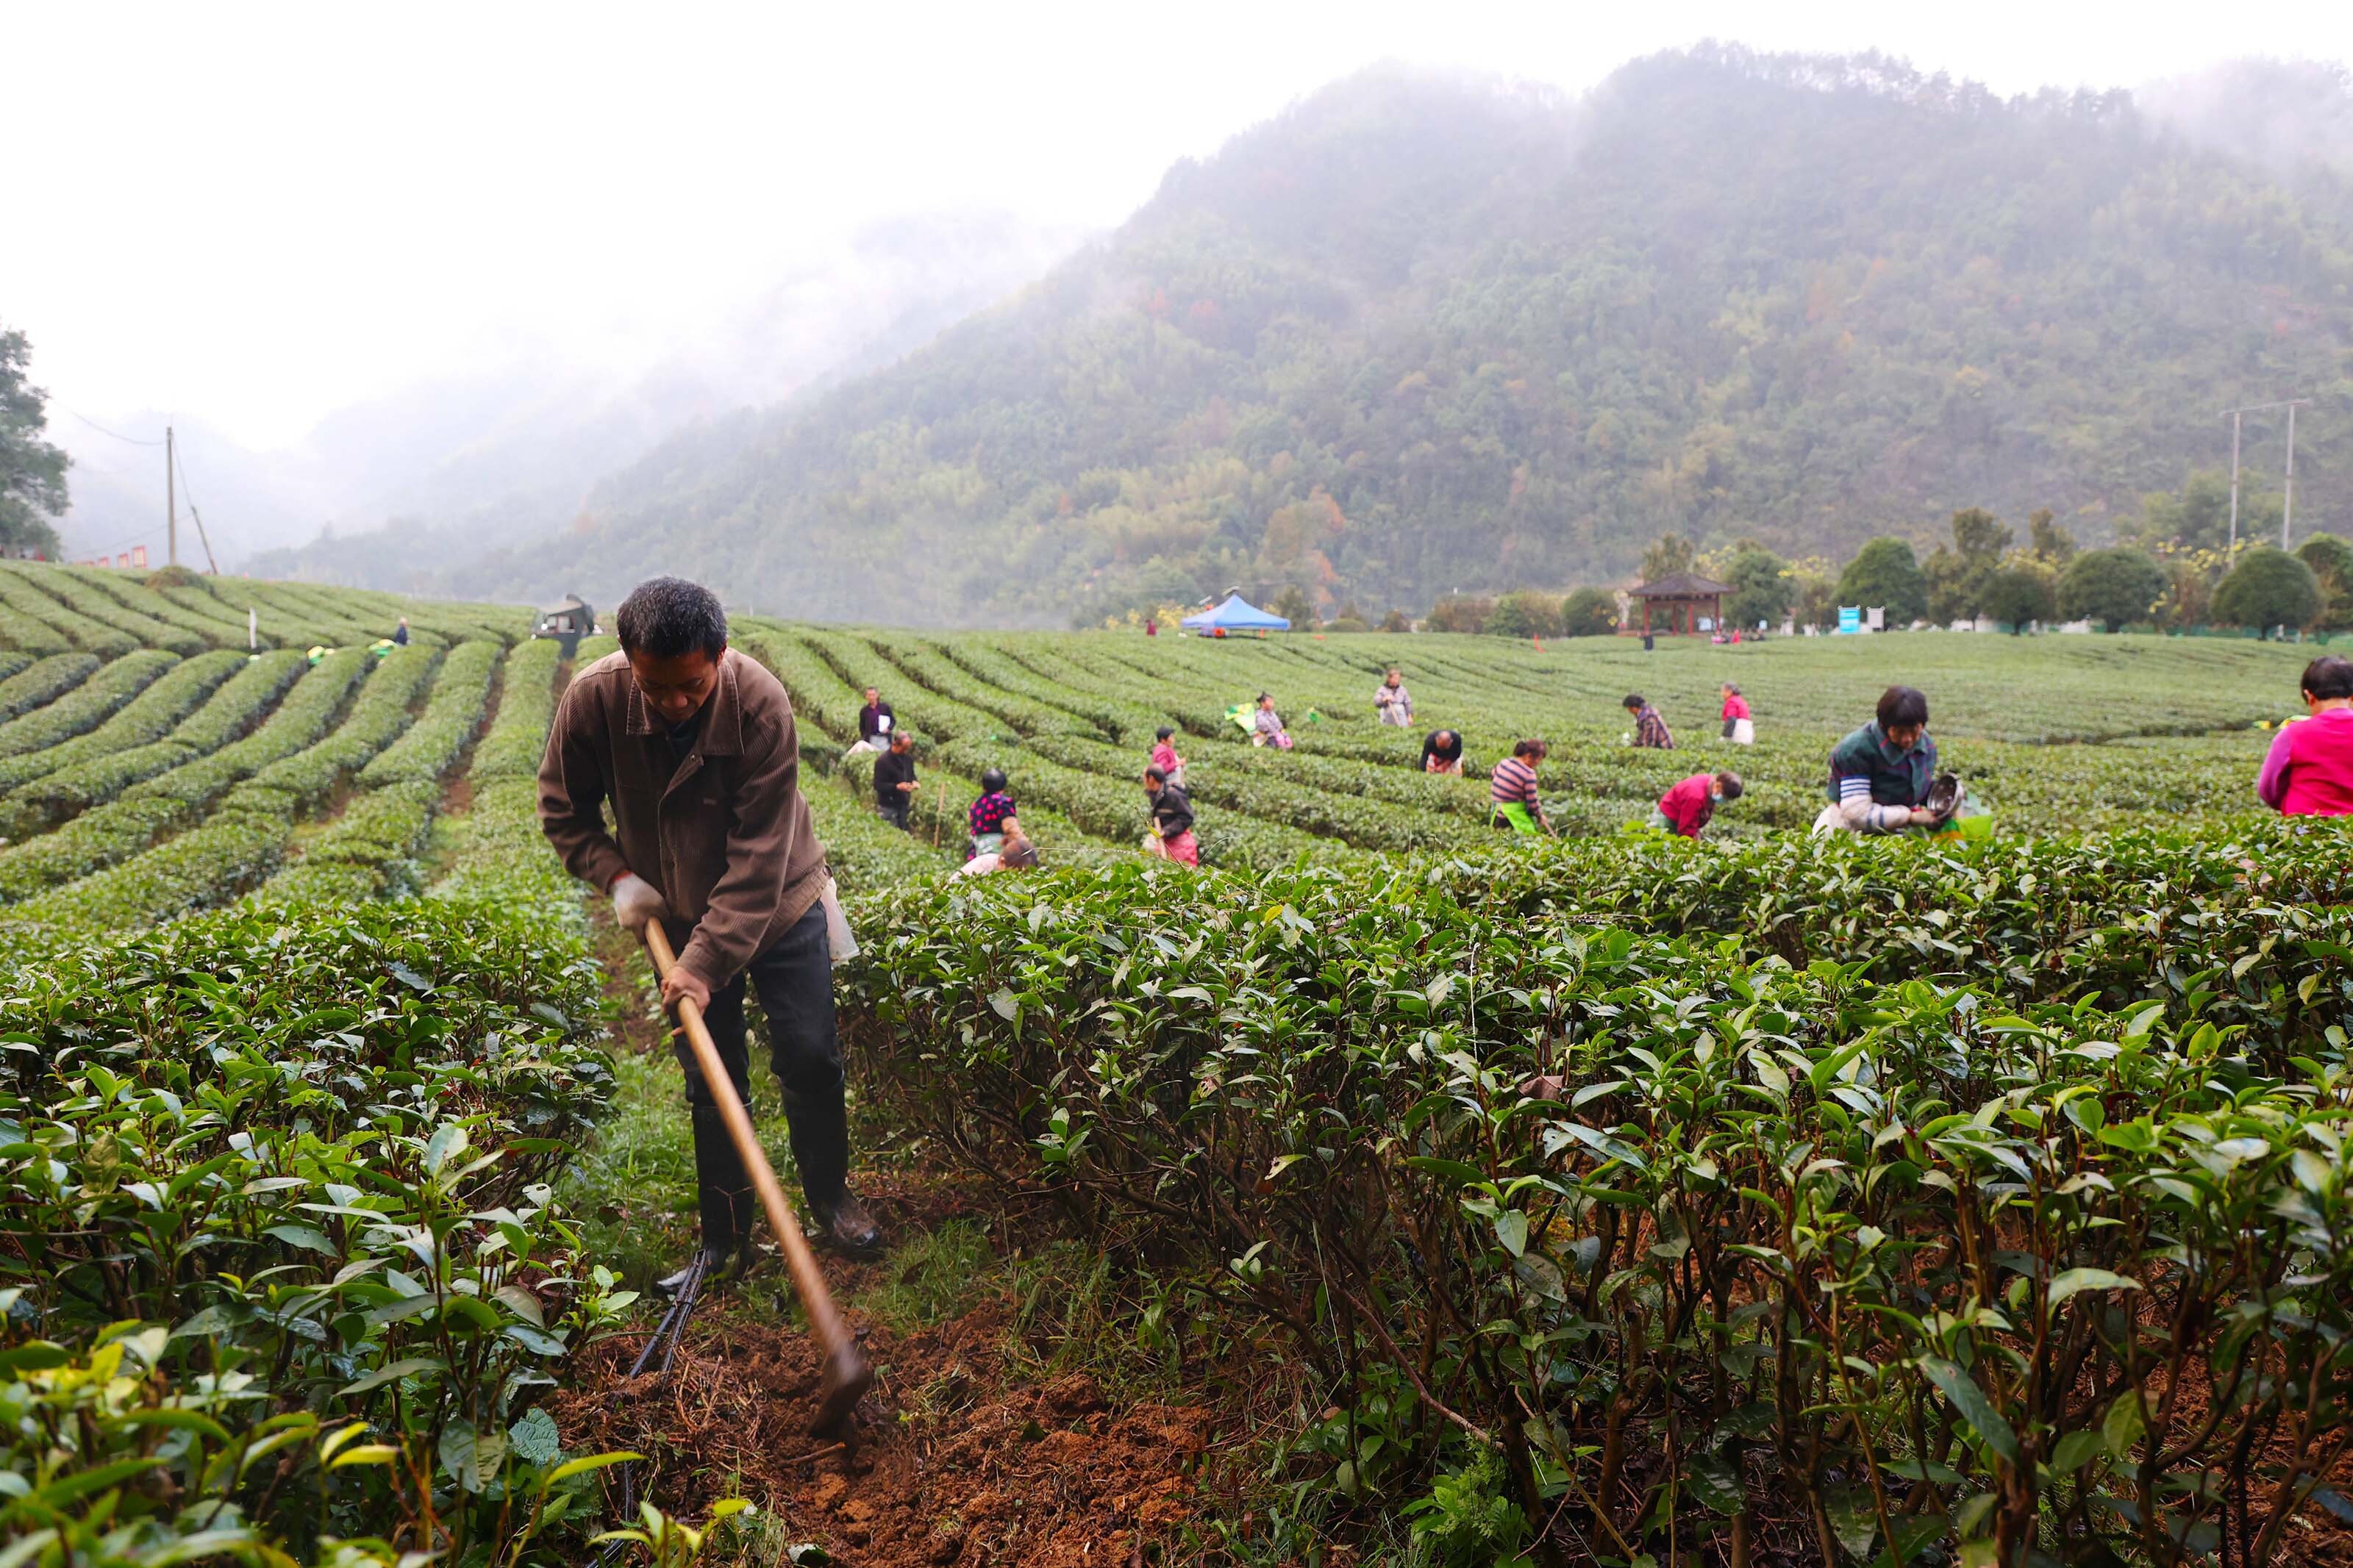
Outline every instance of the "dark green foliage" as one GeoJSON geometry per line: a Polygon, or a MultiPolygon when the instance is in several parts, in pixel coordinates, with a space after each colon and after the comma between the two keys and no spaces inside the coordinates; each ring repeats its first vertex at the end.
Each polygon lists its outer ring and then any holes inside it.
{"type": "Polygon", "coordinates": [[[2297,557],[2267,545],[2243,550],[2237,563],[2215,591],[2212,607],[2215,617],[2225,624],[2251,627],[2266,636],[2274,628],[2299,629],[2316,617],[2324,603],[2320,584],[2311,566],[2297,557]]]}
{"type": "Polygon", "coordinates": [[[1724,616],[1731,626],[1752,633],[1761,625],[1776,629],[1793,608],[1797,585],[1786,563],[1774,553],[1752,543],[1737,548],[1725,570],[1725,578],[1735,591],[1724,598],[1724,616]]]}
{"type": "Polygon", "coordinates": [[[1470,1563],[1545,1528],[1618,1559],[1705,1539],[1744,1510],[1805,1541],[1808,1561],[1868,1560],[1891,1530],[1900,1562],[1939,1542],[1956,1561],[2013,1562],[2061,1521],[2114,1557],[2168,1563],[2175,1537],[2218,1542],[2232,1561],[2263,1561],[2349,1435],[2347,1406],[2301,1393],[2338,1380],[2353,1312],[2353,1202],[2337,1157],[2346,1022],[2353,1014],[2344,831],[2255,831],[1946,855],[1902,843],[1516,847],[1451,863],[1226,879],[1132,866],[893,897],[845,974],[844,1021],[881,1102],[998,1181],[1050,1191],[1107,1238],[1148,1229],[1156,1259],[1190,1258],[1202,1300],[1277,1335],[1332,1402],[1302,1445],[1342,1497],[1406,1495],[1458,1464],[1413,1510],[1433,1549],[1470,1563]],[[2273,1471],[2229,1460],[2264,1432],[2293,1434],[2273,1471]],[[1640,1487],[1649,1504],[1596,1509],[1640,1487]]]}
{"type": "Polygon", "coordinates": [[[1433,632],[1477,634],[1484,631],[1494,609],[1494,600],[1479,596],[1448,595],[1439,599],[1425,620],[1423,629],[1433,632]]]}
{"type": "Polygon", "coordinates": [[[1560,636],[1563,630],[1562,602],[1554,596],[1525,590],[1516,590],[1499,596],[1482,628],[1490,635],[1520,638],[1560,636]]]}
{"type": "Polygon", "coordinates": [[[2064,616],[2102,624],[2109,633],[2119,631],[2126,625],[2146,620],[2168,584],[2166,570],[2143,551],[2127,545],[2081,552],[2073,558],[2061,576],[2057,591],[2058,609],[2064,616]]]}
{"type": "Polygon", "coordinates": [[[2318,630],[2353,629],[2353,543],[2330,534],[2314,534],[2296,548],[2295,555],[2315,573],[2322,596],[2322,608],[2316,618],[2318,630]]]}
{"type": "Polygon", "coordinates": [[[1997,621],[2009,624],[2014,636],[2025,632],[2030,622],[2047,622],[2052,617],[2055,607],[2051,580],[2046,573],[2031,565],[2021,564],[2000,567],[1987,576],[1980,604],[1980,612],[1997,621]]]}
{"type": "Polygon", "coordinates": [[[1617,629],[1619,616],[1616,595],[1605,588],[1585,586],[1572,590],[1564,601],[1561,609],[1564,635],[1573,637],[1613,635],[1617,629]]]}
{"type": "Polygon", "coordinates": [[[2076,552],[2076,542],[2070,531],[2056,523],[2052,512],[2046,509],[2034,511],[2030,518],[2030,535],[2029,551],[2036,560],[2055,571],[2062,569],[2076,552]]]}
{"type": "MultiPolygon", "coordinates": [[[[2192,474],[2179,493],[2158,492],[2144,497],[2140,517],[2119,531],[2135,542],[2149,547],[2168,546],[2186,551],[2223,551],[2231,542],[2231,500],[2228,476],[2221,471],[2200,470],[2192,474]]],[[[2237,539],[2242,544],[2278,534],[2284,504],[2279,492],[2263,493],[2242,480],[2238,507],[2237,539]]]]}
{"type": "Polygon", "coordinates": [[[260,1568],[297,1561],[391,1564],[389,1539],[431,1510],[455,1552],[521,1562],[530,1536],[595,1500],[554,1480],[562,1436],[535,1405],[540,1388],[628,1303],[586,1258],[547,1186],[605,1101],[610,1075],[596,1051],[597,982],[575,939],[491,909],[415,903],[202,918],[130,942],[70,949],[0,968],[13,1047],[0,1069],[0,1224],[7,1243],[0,1274],[0,1398],[14,1416],[0,1431],[0,1465],[19,1482],[5,1528],[20,1553],[47,1524],[78,1544],[58,1561],[159,1564],[216,1552],[260,1568]]]}
{"type": "Polygon", "coordinates": [[[1845,568],[1836,585],[1840,604],[1862,607],[1884,607],[1886,626],[1891,629],[1906,626],[1928,613],[1926,582],[1910,545],[1902,540],[1883,536],[1867,542],[1845,568]]]}
{"type": "Polygon", "coordinates": [[[1928,593],[1928,618],[1940,625],[1975,618],[1985,612],[1984,604],[1989,583],[2010,543],[2013,532],[1983,509],[1973,508],[1955,512],[1951,523],[1953,544],[1949,549],[1939,543],[1923,568],[1928,593]]]}
{"type": "Polygon", "coordinates": [[[46,428],[46,394],[25,382],[31,347],[23,332],[0,327],[0,550],[35,549],[54,558],[59,545],[51,519],[64,512],[69,503],[65,476],[70,460],[63,450],[41,438],[46,428]]]}
{"type": "Polygon", "coordinates": [[[1669,532],[1655,540],[1645,552],[1641,559],[1638,574],[1641,583],[1648,584],[1675,574],[1691,572],[1694,568],[1696,551],[1691,541],[1677,533],[1669,532]]]}

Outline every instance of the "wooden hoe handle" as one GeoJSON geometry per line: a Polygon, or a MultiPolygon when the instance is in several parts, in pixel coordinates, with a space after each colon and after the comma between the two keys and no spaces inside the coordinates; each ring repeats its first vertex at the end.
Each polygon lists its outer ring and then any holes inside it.
{"type": "MultiPolygon", "coordinates": [[[[752,1182],[784,1253],[793,1284],[824,1353],[825,1368],[820,1381],[818,1415],[811,1429],[825,1432],[838,1426],[871,1381],[872,1374],[837,1310],[813,1253],[755,1133],[746,1108],[734,1089],[696,1002],[681,997],[674,1008],[711,1096],[752,1182]]],[[[659,976],[666,978],[677,961],[660,920],[648,921],[643,936],[659,976]]]]}

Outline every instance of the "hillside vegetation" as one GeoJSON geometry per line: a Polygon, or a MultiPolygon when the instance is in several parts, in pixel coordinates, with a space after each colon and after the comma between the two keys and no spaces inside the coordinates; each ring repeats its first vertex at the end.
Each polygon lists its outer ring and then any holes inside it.
{"type": "MultiPolygon", "coordinates": [[[[757,609],[926,623],[1059,625],[1227,586],[1303,584],[1323,603],[1424,608],[1440,593],[1618,579],[1669,529],[1707,544],[1750,535],[1788,554],[1845,553],[1874,533],[1929,535],[1954,509],[1981,505],[2014,521],[2049,506],[2087,542],[2222,450],[2217,408],[2293,388],[2321,399],[2300,432],[2298,515],[2325,520],[2340,498],[2329,433],[2353,312],[2353,203],[2340,176],[2316,168],[2288,191],[2257,168],[2155,127],[2121,93],[2005,100],[1873,58],[1824,61],[1708,48],[1629,65],[1583,103],[1495,85],[1375,72],[1323,91],[1200,163],[1180,163],[1128,226],[1022,295],[892,367],[762,420],[687,433],[603,486],[571,534],[494,562],[475,592],[617,591],[659,563],[723,583],[757,609]]],[[[2250,463],[2274,468],[2276,433],[2251,426],[2250,463]]]]}

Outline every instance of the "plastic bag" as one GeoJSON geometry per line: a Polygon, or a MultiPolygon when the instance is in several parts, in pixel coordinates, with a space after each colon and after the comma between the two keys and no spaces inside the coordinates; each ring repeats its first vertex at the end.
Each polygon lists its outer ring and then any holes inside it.
{"type": "Polygon", "coordinates": [[[860,950],[840,903],[835,880],[829,875],[819,896],[825,913],[828,941],[831,963],[837,966],[856,957],[860,950]]]}

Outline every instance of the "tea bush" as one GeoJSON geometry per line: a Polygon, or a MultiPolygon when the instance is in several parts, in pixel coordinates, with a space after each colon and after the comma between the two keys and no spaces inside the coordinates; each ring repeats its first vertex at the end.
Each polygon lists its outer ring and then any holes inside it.
{"type": "Polygon", "coordinates": [[[246,655],[227,650],[215,650],[196,655],[167,670],[93,730],[41,749],[0,759],[0,793],[13,792],[28,783],[78,763],[154,742],[170,732],[248,662],[246,655]]]}
{"type": "Polygon", "coordinates": [[[100,660],[88,653],[56,653],[12,671],[0,683],[0,723],[5,723],[58,699],[82,682],[100,667],[100,660]]]}
{"type": "Polygon", "coordinates": [[[204,916],[132,942],[56,952],[0,975],[10,1051],[0,1062],[0,1228],[10,1243],[0,1263],[0,1442],[13,1482],[0,1521],[12,1558],[164,1563],[219,1552],[259,1562],[385,1562],[416,1549],[473,1561],[508,1560],[577,1505],[580,1468],[535,1397],[628,1300],[584,1258],[546,1184],[604,1100],[610,1079],[595,1050],[596,978],[575,939],[472,908],[431,902],[204,916]]]}
{"type": "MultiPolygon", "coordinates": [[[[1737,929],[1778,889],[1821,946],[1876,927],[1889,887],[1968,877],[2028,884],[1947,952],[1928,940],[1931,887],[1875,956],[1781,957],[1770,914],[1755,935],[1662,937],[1611,928],[1613,890],[1579,908],[1570,849],[1430,871],[1398,865],[1236,879],[1133,865],[900,897],[849,970],[845,1024],[891,1108],[996,1179],[1055,1191],[1084,1222],[1198,1268],[1203,1297],[1282,1331],[1332,1405],[1306,1437],[1343,1497],[1392,1499],[1471,1453],[1493,1453],[1526,1520],[1566,1519],[1596,1552],[1623,1559],[1768,1520],[1805,1535],[1823,1562],[1946,1542],[1973,1562],[2110,1552],[2163,1563],[2220,1550],[2232,1561],[2266,1561],[2349,1445],[2353,1261],[2342,1175],[2348,937],[2343,834],[2235,838],[2175,846],[2195,868],[2156,901],[2122,874],[2165,854],[2154,838],[2101,865],[1873,844],[1815,868],[1758,859],[1725,871],[1737,929]],[[2149,958],[2134,952],[2133,919],[2231,932],[2213,956],[2190,934],[2149,958]],[[2047,980],[2008,932],[2030,928],[2055,942],[2047,980]]],[[[1623,904],[1705,925],[1719,899],[1707,871],[1748,852],[1660,846],[1623,876],[1623,904]]]]}
{"type": "MultiPolygon", "coordinates": [[[[5,808],[12,825],[47,826],[114,798],[129,786],[217,751],[241,738],[265,718],[308,668],[303,655],[284,649],[251,658],[232,652],[222,655],[237,661],[237,671],[197,709],[160,739],[145,743],[100,749],[78,762],[69,762],[12,792],[5,808]]],[[[86,740],[96,741],[132,713],[128,709],[86,740]]]]}
{"type": "Polygon", "coordinates": [[[175,654],[156,650],[138,650],[112,661],[48,705],[0,726],[0,758],[13,758],[57,745],[97,727],[180,661],[175,654]]]}

